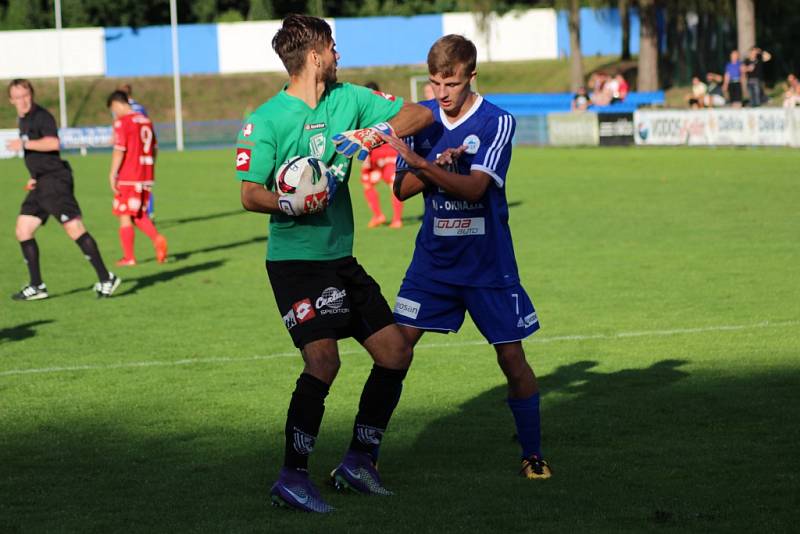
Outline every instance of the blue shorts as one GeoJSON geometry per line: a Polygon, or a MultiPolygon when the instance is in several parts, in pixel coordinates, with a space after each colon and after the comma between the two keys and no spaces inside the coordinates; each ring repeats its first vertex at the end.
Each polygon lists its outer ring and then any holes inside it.
{"type": "Polygon", "coordinates": [[[401,286],[394,309],[394,315],[398,324],[410,326],[424,331],[457,332],[463,323],[467,310],[479,330],[491,345],[519,341],[529,336],[539,329],[539,321],[533,305],[528,295],[519,283],[506,288],[483,288],[453,285],[429,279],[424,280],[406,277],[401,286]]]}

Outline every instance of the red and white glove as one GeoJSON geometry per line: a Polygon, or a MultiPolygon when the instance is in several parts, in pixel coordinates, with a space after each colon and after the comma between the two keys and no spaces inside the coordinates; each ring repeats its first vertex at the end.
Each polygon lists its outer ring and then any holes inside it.
{"type": "Polygon", "coordinates": [[[358,160],[365,161],[370,151],[385,143],[378,134],[378,131],[388,136],[392,136],[394,132],[393,128],[386,122],[382,122],[372,127],[355,130],[346,131],[335,135],[331,138],[335,146],[335,151],[347,157],[356,156],[358,160]]]}

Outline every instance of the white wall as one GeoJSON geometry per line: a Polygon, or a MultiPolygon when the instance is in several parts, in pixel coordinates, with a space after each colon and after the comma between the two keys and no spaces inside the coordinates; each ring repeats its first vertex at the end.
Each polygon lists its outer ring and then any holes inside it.
{"type": "Polygon", "coordinates": [[[558,58],[557,19],[556,11],[552,9],[534,9],[525,11],[511,12],[499,17],[495,15],[491,17],[487,34],[478,30],[478,17],[471,13],[443,13],[443,34],[461,34],[473,41],[478,49],[478,61],[507,61],[533,59],[554,59],[558,58]]]}
{"type": "MultiPolygon", "coordinates": [[[[272,48],[272,40],[275,34],[281,26],[281,21],[260,21],[255,22],[221,23],[217,25],[219,68],[221,73],[270,72],[284,72],[284,66],[272,48]]],[[[335,23],[333,19],[326,19],[333,30],[335,35],[335,23]]]]}
{"type": "MultiPolygon", "coordinates": [[[[40,78],[57,77],[59,73],[59,40],[56,30],[29,30],[19,31],[0,32],[0,79],[22,78],[40,78]]],[[[63,70],[64,76],[84,76],[103,75],[105,71],[105,53],[104,30],[99,28],[62,29],[61,40],[63,70]]]]}

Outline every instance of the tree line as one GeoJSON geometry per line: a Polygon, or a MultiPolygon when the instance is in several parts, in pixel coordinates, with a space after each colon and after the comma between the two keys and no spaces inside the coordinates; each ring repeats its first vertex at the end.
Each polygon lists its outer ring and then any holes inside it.
{"type": "MultiPolygon", "coordinates": [[[[540,7],[553,7],[567,11],[570,35],[572,86],[581,85],[586,77],[580,52],[580,23],[578,12],[581,7],[613,7],[619,10],[622,25],[621,62],[631,61],[630,44],[630,15],[634,9],[639,13],[641,25],[639,58],[632,65],[639,90],[650,90],[688,82],[692,75],[722,70],[730,50],[737,48],[743,51],[755,44],[772,52],[773,60],[767,69],[767,78],[778,79],[800,69],[800,47],[795,46],[795,30],[800,27],[800,2],[781,0],[534,0],[521,1],[487,0],[178,0],[178,18],[181,23],[205,23],[279,19],[290,13],[304,13],[326,17],[397,16],[464,11],[476,12],[480,26],[487,22],[491,12],[502,14],[513,10],[540,7]],[[660,48],[658,38],[660,34],[665,40],[660,48]]],[[[61,0],[63,25],[67,27],[122,26],[135,27],[170,24],[169,0],[61,0]]],[[[0,31],[54,27],[54,0],[0,0],[0,31]]]]}

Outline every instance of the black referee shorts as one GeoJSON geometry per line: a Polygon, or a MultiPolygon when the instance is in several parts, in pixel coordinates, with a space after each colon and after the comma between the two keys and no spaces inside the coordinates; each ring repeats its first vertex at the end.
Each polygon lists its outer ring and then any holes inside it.
{"type": "Polygon", "coordinates": [[[29,191],[22,204],[20,210],[20,215],[28,215],[38,217],[44,224],[50,214],[62,224],[81,216],[81,212],[78,202],[74,195],[74,186],[72,174],[67,168],[64,171],[45,175],[37,180],[35,188],[29,191]]]}
{"type": "Polygon", "coordinates": [[[279,311],[296,347],[302,349],[308,343],[321,339],[337,339],[352,337],[361,343],[376,332],[395,322],[391,309],[381,293],[379,285],[358,263],[353,256],[329,261],[288,260],[284,261],[266,261],[266,268],[279,311]]]}

